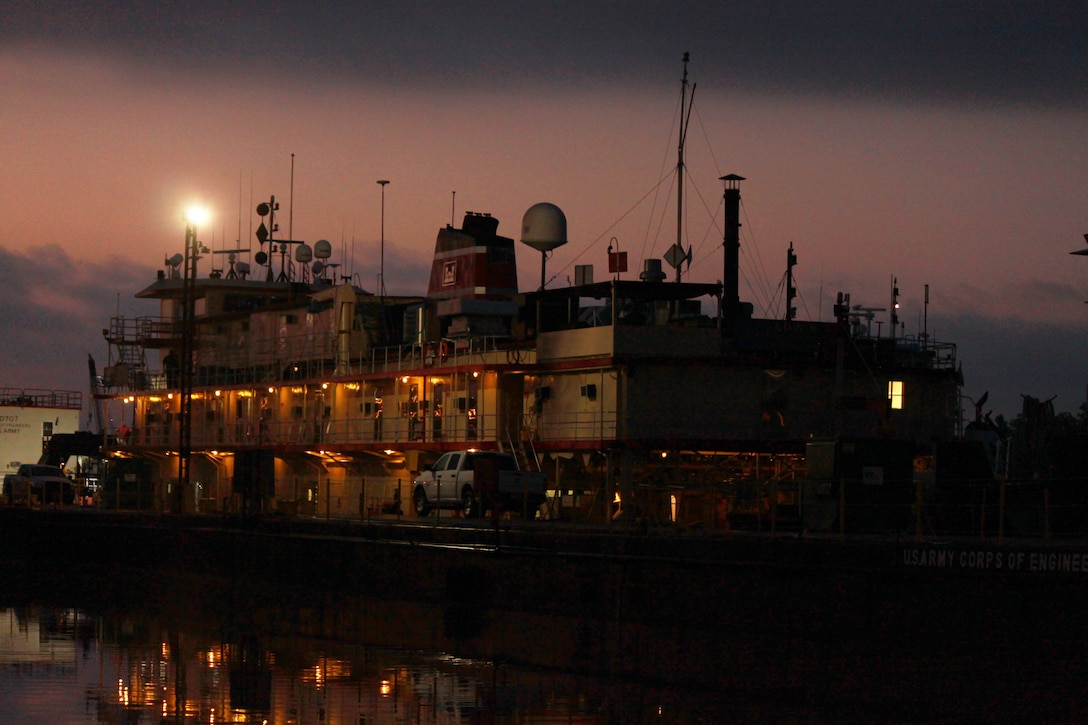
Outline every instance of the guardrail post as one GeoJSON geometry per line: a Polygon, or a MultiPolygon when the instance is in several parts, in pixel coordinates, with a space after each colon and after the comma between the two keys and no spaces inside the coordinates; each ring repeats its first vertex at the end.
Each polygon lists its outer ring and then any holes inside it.
{"type": "Polygon", "coordinates": [[[1002,482],[999,489],[999,501],[998,542],[999,544],[1003,544],[1004,536],[1004,529],[1006,490],[1006,484],[1002,482]]]}
{"type": "Polygon", "coordinates": [[[845,480],[844,478],[840,480],[839,505],[839,533],[841,539],[845,534],[845,480]]]}
{"type": "Polygon", "coordinates": [[[770,497],[770,530],[772,540],[776,537],[777,503],[777,482],[772,479],[767,483],[771,490],[770,497]]]}
{"type": "Polygon", "coordinates": [[[980,540],[985,538],[986,508],[987,504],[987,496],[988,488],[984,486],[982,496],[982,503],[980,517],[980,540]]]}
{"type": "Polygon", "coordinates": [[[1044,488],[1044,535],[1046,539],[1051,539],[1050,522],[1050,504],[1049,485],[1044,488]]]}
{"type": "Polygon", "coordinates": [[[923,527],[922,509],[923,503],[923,499],[922,484],[919,478],[915,483],[915,540],[920,541],[922,537],[923,527]]]}

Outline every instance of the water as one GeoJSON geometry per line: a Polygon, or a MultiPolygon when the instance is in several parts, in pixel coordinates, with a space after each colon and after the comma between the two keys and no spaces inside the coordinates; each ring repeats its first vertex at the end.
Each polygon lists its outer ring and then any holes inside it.
{"type": "Polygon", "coordinates": [[[261,639],[250,635],[168,628],[152,614],[100,614],[32,605],[0,609],[0,723],[78,724],[83,723],[352,723],[533,723],[724,722],[727,711],[739,715],[740,702],[725,703],[712,693],[696,693],[613,678],[601,679],[496,662],[461,659],[448,653],[347,644],[296,637],[261,639]]]}
{"type": "Polygon", "coordinates": [[[0,723],[243,723],[379,725],[584,723],[595,724],[770,722],[779,723],[1088,722],[1088,704],[1081,695],[1088,680],[1088,589],[1081,580],[900,574],[877,570],[728,567],[669,577],[667,568],[640,561],[609,568],[593,561],[558,578],[555,568],[517,570],[527,561],[459,556],[452,550],[417,558],[420,547],[366,548],[338,539],[292,539],[278,550],[260,536],[202,540],[183,527],[127,538],[120,526],[81,527],[71,522],[39,534],[37,528],[0,528],[5,556],[0,558],[0,723]],[[512,580],[528,591],[525,597],[502,591],[512,580]],[[409,586],[425,577],[437,586],[409,586]]]}
{"type": "Polygon", "coordinates": [[[585,663],[568,663],[569,667],[542,667],[490,658],[466,658],[447,651],[359,643],[355,625],[343,639],[273,634],[254,624],[270,612],[250,612],[245,624],[230,618],[178,617],[146,609],[122,607],[96,613],[74,608],[27,604],[0,608],[0,723],[50,725],[172,723],[240,723],[297,725],[580,724],[772,722],[776,723],[963,722],[1083,722],[1084,664],[1060,646],[1041,652],[1012,651],[996,632],[994,640],[963,652],[962,645],[927,647],[911,656],[881,654],[879,645],[861,648],[857,643],[794,641],[792,654],[779,653],[781,669],[767,670],[768,652],[758,644],[721,663],[724,683],[737,681],[727,671],[750,662],[744,686],[709,688],[670,683],[668,673],[652,679],[587,673],[585,663]]]}

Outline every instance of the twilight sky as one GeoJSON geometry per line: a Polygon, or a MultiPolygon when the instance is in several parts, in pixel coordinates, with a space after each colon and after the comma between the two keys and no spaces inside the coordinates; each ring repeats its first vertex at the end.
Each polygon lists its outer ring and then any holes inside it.
{"type": "MultiPolygon", "coordinates": [[[[254,205],[274,194],[281,203],[280,236],[334,242],[335,258],[369,290],[375,289],[381,222],[381,179],[390,179],[385,198],[386,287],[391,293],[423,294],[437,230],[470,209],[499,217],[501,234],[518,239],[522,213],[535,202],[551,201],[566,211],[569,243],[548,260],[549,286],[566,285],[577,264],[593,264],[602,280],[610,238],[630,253],[633,279],[647,257],[662,257],[676,236],[674,169],[682,55],[689,51],[695,105],[687,145],[684,241],[695,249],[688,280],[713,282],[721,278],[721,175],[737,172],[742,182],[742,299],[754,303],[757,316],[781,317],[786,248],[794,243],[800,319],[828,321],[837,291],[866,307],[887,307],[892,277],[898,280],[905,334],[956,343],[969,397],[990,393],[987,409],[1012,417],[1023,394],[1054,399],[1058,411],[1076,411],[1088,387],[1088,259],[1071,255],[1088,231],[1088,7],[1084,2],[833,2],[436,2],[368,2],[348,11],[329,4],[186,1],[160,2],[18,0],[0,9],[0,386],[87,389],[86,355],[108,362],[101,331],[113,314],[157,314],[155,308],[132,298],[183,244],[182,209],[200,201],[214,214],[199,236],[211,248],[253,247],[254,205]]],[[[519,244],[522,290],[539,284],[539,256],[519,244]]]]}

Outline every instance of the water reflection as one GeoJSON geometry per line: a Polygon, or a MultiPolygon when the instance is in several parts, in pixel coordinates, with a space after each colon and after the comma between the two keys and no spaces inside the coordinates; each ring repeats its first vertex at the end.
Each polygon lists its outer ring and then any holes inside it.
{"type": "Polygon", "coordinates": [[[538,670],[490,661],[463,659],[440,653],[315,641],[295,637],[270,641],[253,635],[224,632],[213,636],[203,632],[164,628],[154,616],[90,614],[79,610],[25,606],[0,610],[0,723],[253,723],[377,725],[387,723],[555,723],[708,722],[722,710],[712,697],[641,685],[538,670]]]}
{"type": "Polygon", "coordinates": [[[216,538],[195,546],[187,528],[156,530],[156,538],[121,535],[103,526],[103,534],[86,542],[87,530],[74,528],[70,539],[41,535],[19,550],[24,537],[8,532],[0,571],[0,723],[275,723],[284,724],[571,723],[860,722],[1088,722],[1082,684],[1088,680],[1088,588],[1076,581],[901,576],[880,570],[730,566],[720,571],[655,559],[605,564],[597,559],[559,561],[564,571],[524,569],[525,557],[481,557],[444,549],[440,558],[419,546],[365,548],[339,539],[290,539],[276,548],[258,536],[216,538]],[[71,540],[94,556],[75,556],[71,540]]]}

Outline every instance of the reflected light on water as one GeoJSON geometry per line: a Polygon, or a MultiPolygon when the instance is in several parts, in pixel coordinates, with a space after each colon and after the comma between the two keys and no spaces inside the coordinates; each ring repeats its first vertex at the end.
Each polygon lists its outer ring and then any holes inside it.
{"type": "Polygon", "coordinates": [[[234,641],[216,641],[219,635],[198,631],[168,631],[152,617],[61,617],[48,608],[0,609],[0,661],[8,665],[0,671],[0,722],[34,722],[42,725],[164,722],[176,719],[188,723],[286,723],[312,725],[403,723],[406,712],[415,714],[412,722],[457,725],[481,722],[558,722],[588,724],[637,721],[669,722],[662,707],[639,685],[611,685],[588,678],[549,673],[452,655],[276,636],[274,649],[255,635],[239,635],[234,641]],[[29,678],[39,696],[19,698],[29,678]]]}

